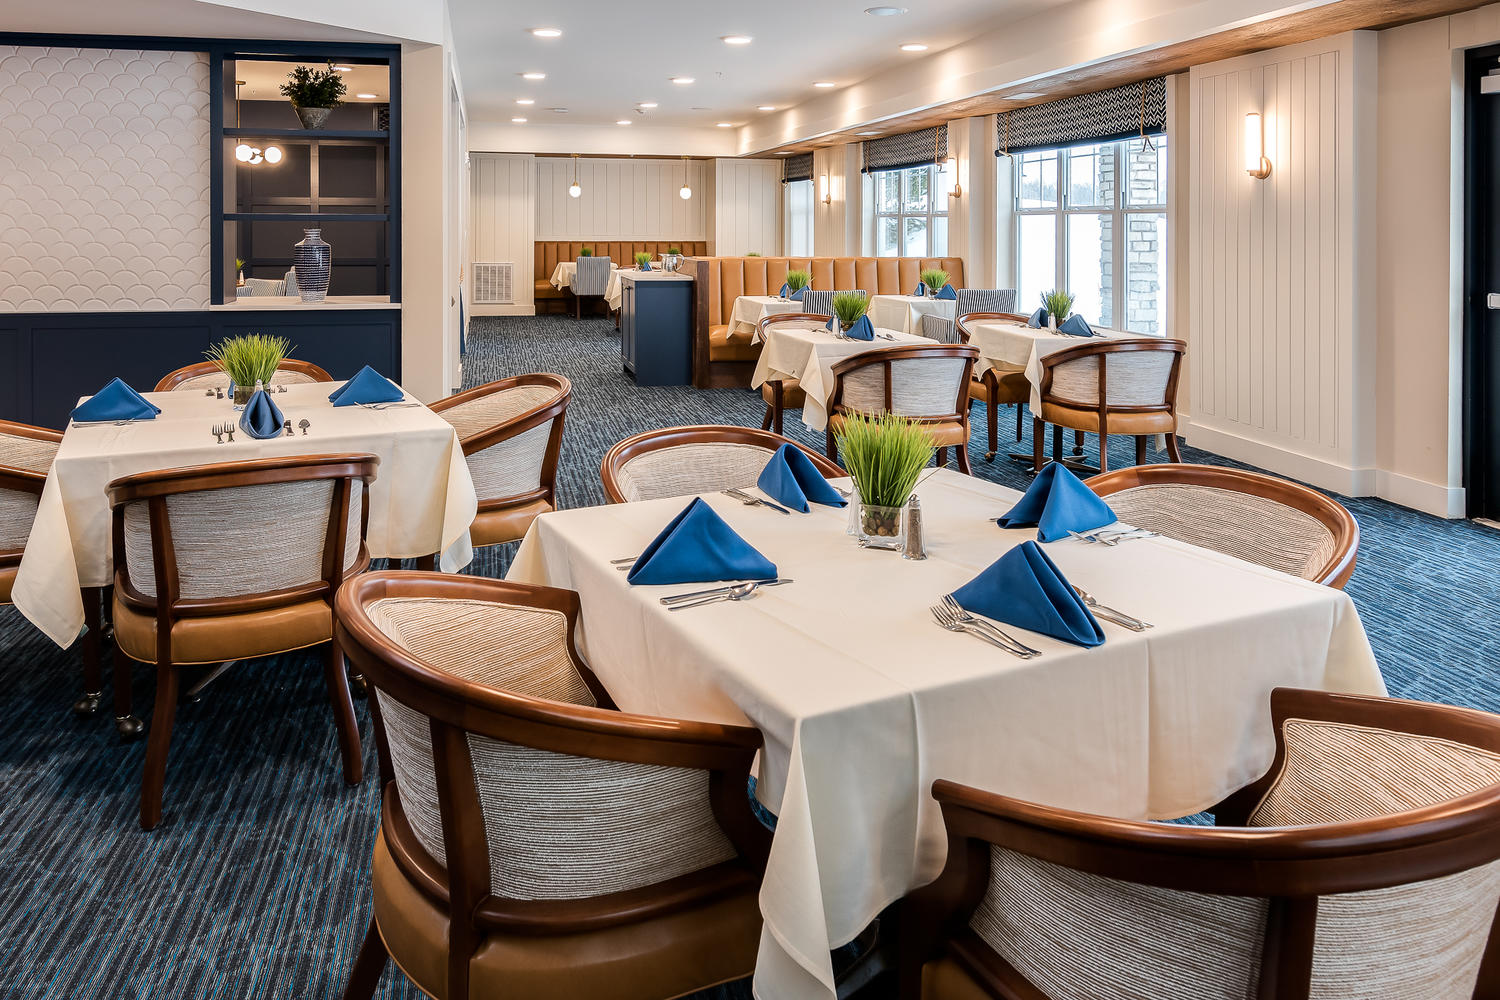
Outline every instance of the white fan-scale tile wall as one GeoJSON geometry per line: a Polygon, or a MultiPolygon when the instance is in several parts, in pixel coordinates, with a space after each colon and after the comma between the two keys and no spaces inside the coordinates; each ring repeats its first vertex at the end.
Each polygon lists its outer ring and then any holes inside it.
{"type": "Polygon", "coordinates": [[[0,45],[0,311],[33,312],[199,309],[208,306],[210,286],[209,66],[206,54],[0,45]]]}

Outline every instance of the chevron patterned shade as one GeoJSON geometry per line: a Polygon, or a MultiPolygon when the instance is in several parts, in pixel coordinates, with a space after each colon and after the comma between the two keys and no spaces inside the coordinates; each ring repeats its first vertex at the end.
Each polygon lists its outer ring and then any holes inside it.
{"type": "Polygon", "coordinates": [[[894,170],[930,164],[947,158],[947,125],[941,125],[913,132],[870,140],[863,143],[863,172],[894,170]]]}
{"type": "Polygon", "coordinates": [[[1041,149],[1117,140],[1144,134],[1160,134],[1166,132],[1166,90],[1164,76],[1140,82],[997,114],[997,155],[1041,149]]]}

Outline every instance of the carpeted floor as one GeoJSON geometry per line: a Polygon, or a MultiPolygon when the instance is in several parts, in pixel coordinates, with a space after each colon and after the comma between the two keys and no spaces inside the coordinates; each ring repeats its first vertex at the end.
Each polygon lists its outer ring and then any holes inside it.
{"type": "MultiPolygon", "coordinates": [[[[67,712],[78,687],[75,654],[59,651],[8,607],[0,609],[0,683],[12,722],[0,742],[0,997],[109,998],[138,997],[338,997],[369,919],[368,866],[379,811],[374,780],[352,790],[343,785],[317,650],[239,665],[217,681],[200,703],[179,710],[167,780],[165,821],[150,835],[139,830],[135,812],[145,744],[120,745],[106,716],[79,722],[67,712]]],[[[1349,585],[1394,695],[1500,710],[1500,637],[1486,624],[1500,619],[1500,591],[1488,575],[1500,561],[1500,533],[1470,523],[1442,521],[1376,500],[1346,500],[1362,526],[1360,565],[1349,585]]],[[[602,502],[597,466],[608,445],[641,429],[687,423],[760,424],[760,396],[747,390],[638,389],[620,373],[617,337],[608,321],[547,318],[473,321],[465,367],[466,386],[529,371],[556,370],[574,381],[560,476],[561,503],[571,507],[602,502]]],[[[1008,461],[985,463],[976,444],[976,475],[1024,488],[1026,472],[1008,461]]],[[[484,553],[470,571],[499,576],[511,553],[502,549],[484,553]]],[[[420,994],[390,969],[378,995],[414,999],[420,994]]],[[[137,706],[149,707],[153,693],[149,671],[139,670],[134,690],[137,706]]],[[[375,773],[368,714],[359,704],[369,774],[375,773]]],[[[787,431],[819,447],[822,442],[790,414],[787,431]]],[[[704,996],[748,998],[743,983],[704,996]]],[[[1129,442],[1120,440],[1111,462],[1130,463],[1129,442]]],[[[1186,448],[1192,462],[1214,457],[1186,448]]]]}

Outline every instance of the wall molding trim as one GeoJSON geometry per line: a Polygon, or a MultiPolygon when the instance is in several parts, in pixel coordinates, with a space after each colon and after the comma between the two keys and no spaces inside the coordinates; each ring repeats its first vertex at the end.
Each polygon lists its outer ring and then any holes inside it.
{"type": "Polygon", "coordinates": [[[1464,519],[1467,513],[1466,488],[1445,486],[1428,482],[1381,468],[1377,473],[1376,496],[1395,504],[1447,519],[1464,519]]]}
{"type": "Polygon", "coordinates": [[[1377,496],[1377,469],[1349,467],[1327,459],[1295,451],[1281,445],[1248,437],[1231,430],[1192,422],[1179,414],[1182,436],[1190,440],[1192,446],[1345,496],[1377,496]]]}

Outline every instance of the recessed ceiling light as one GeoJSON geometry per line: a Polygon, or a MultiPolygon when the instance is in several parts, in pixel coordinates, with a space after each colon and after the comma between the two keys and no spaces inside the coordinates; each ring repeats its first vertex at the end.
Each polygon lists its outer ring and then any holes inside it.
{"type": "Polygon", "coordinates": [[[338,72],[352,72],[353,67],[346,65],[336,65],[331,68],[338,72]]]}
{"type": "Polygon", "coordinates": [[[546,78],[546,74],[544,72],[534,71],[529,71],[521,74],[524,79],[531,80],[542,80],[546,78]]]}
{"type": "Polygon", "coordinates": [[[640,102],[638,106],[644,109],[653,109],[659,106],[657,102],[640,102]]]}
{"type": "Polygon", "coordinates": [[[694,81],[694,77],[682,76],[681,76],[671,78],[671,82],[675,84],[682,85],[692,84],[694,81]]]}
{"type": "Polygon", "coordinates": [[[763,105],[762,106],[758,106],[758,110],[764,112],[768,112],[776,110],[775,106],[763,105]]]}
{"type": "Polygon", "coordinates": [[[812,84],[816,88],[820,88],[825,89],[832,88],[836,86],[835,82],[823,81],[819,81],[812,84]]]}
{"type": "Polygon", "coordinates": [[[908,8],[895,6],[873,6],[864,10],[865,14],[876,16],[892,16],[904,14],[908,12],[908,8]]]}
{"type": "Polygon", "coordinates": [[[720,38],[726,45],[741,46],[750,44],[753,40],[751,36],[743,35],[727,35],[720,38]]]}
{"type": "Polygon", "coordinates": [[[715,127],[725,128],[729,128],[733,127],[733,123],[727,122],[718,122],[715,127]]]}
{"type": "Polygon", "coordinates": [[[518,123],[516,124],[526,123],[528,119],[524,117],[513,117],[511,120],[512,123],[518,123]]]}
{"type": "Polygon", "coordinates": [[[560,37],[562,33],[560,29],[549,27],[541,27],[530,30],[533,35],[540,38],[555,38],[560,37]]]}
{"type": "Polygon", "coordinates": [[[792,155],[792,151],[786,150],[781,151],[777,151],[776,155],[785,156],[792,155]]]}
{"type": "Polygon", "coordinates": [[[532,105],[535,103],[534,99],[524,98],[522,99],[518,99],[514,102],[519,105],[532,105]]]}
{"type": "Polygon", "coordinates": [[[1023,92],[1005,96],[1008,100],[1026,100],[1040,97],[1045,95],[1039,92],[1023,92]]]}
{"type": "Polygon", "coordinates": [[[617,120],[615,124],[619,126],[628,126],[632,124],[631,120],[621,119],[622,120],[617,120]]]}
{"type": "Polygon", "coordinates": [[[550,109],[553,113],[561,114],[565,114],[569,112],[569,109],[565,107],[554,107],[550,109]]]}
{"type": "Polygon", "coordinates": [[[900,46],[900,50],[906,52],[920,52],[925,51],[929,48],[926,44],[918,43],[905,43],[900,46]]]}
{"type": "Polygon", "coordinates": [[[878,131],[861,131],[854,134],[861,137],[876,136],[882,134],[878,131]]]}
{"type": "Polygon", "coordinates": [[[376,99],[378,95],[373,93],[358,93],[354,96],[361,99],[376,99]]]}
{"type": "Polygon", "coordinates": [[[689,110],[700,111],[704,111],[711,110],[710,108],[703,106],[692,106],[689,110]]]}

